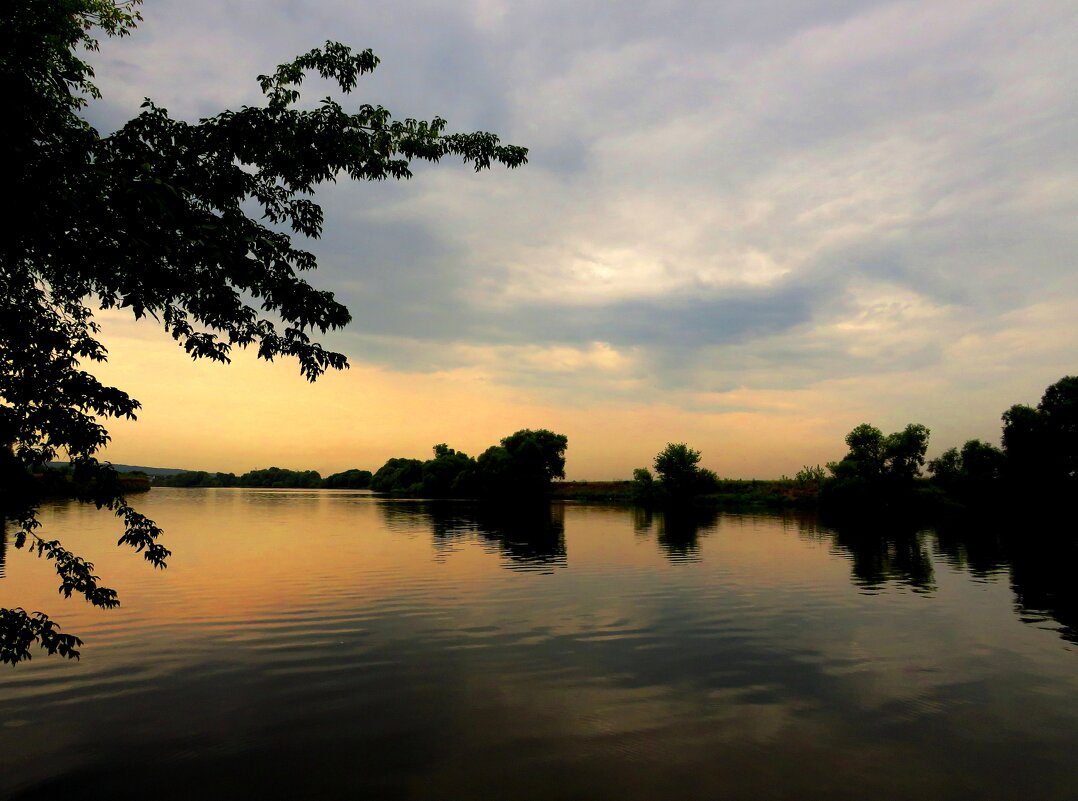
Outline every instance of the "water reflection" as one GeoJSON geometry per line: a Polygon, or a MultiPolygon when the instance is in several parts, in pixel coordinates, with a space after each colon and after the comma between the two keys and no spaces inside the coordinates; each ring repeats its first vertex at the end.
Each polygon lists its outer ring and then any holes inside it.
{"type": "Polygon", "coordinates": [[[491,506],[476,511],[476,531],[481,537],[497,546],[500,551],[509,561],[504,564],[508,569],[545,570],[567,567],[567,553],[565,539],[564,504],[541,503],[522,507],[491,506]]]}
{"type": "Polygon", "coordinates": [[[509,506],[441,501],[382,501],[380,508],[390,530],[429,528],[436,556],[443,559],[469,537],[474,537],[493,546],[504,559],[502,566],[510,570],[547,572],[567,566],[567,552],[565,540],[564,504],[542,502],[509,506]]]}
{"type": "Polygon", "coordinates": [[[936,550],[950,566],[964,570],[978,579],[987,579],[1005,572],[1009,567],[1006,543],[1006,530],[996,522],[972,520],[951,521],[936,528],[936,550]]]}
{"type": "Polygon", "coordinates": [[[934,570],[929,550],[929,534],[915,529],[895,527],[882,523],[872,526],[855,526],[829,527],[821,524],[813,517],[798,518],[800,536],[810,539],[829,542],[836,553],[842,554],[851,560],[851,582],[866,592],[878,592],[890,583],[908,587],[916,592],[925,593],[935,590],[934,570]]]}
{"type": "Polygon", "coordinates": [[[1019,550],[1012,556],[1011,585],[1015,595],[1017,609],[1026,622],[1039,623],[1052,620],[1059,624],[1058,632],[1063,639],[1078,644],[1078,550],[1073,546],[1056,545],[1044,548],[1027,548],[1019,550]]]}
{"type": "Polygon", "coordinates": [[[700,560],[700,537],[711,533],[718,527],[719,513],[716,509],[685,507],[653,511],[649,508],[638,508],[633,510],[633,524],[635,533],[639,536],[649,536],[654,528],[657,543],[667,558],[674,563],[696,562],[700,560]]]}
{"type": "Polygon", "coordinates": [[[6,522],[0,519],[0,579],[4,576],[5,565],[7,545],[7,539],[6,522]]]}
{"type": "Polygon", "coordinates": [[[1078,542],[1068,526],[1056,519],[1033,515],[1024,520],[974,519],[953,521],[937,531],[938,550],[952,565],[966,569],[975,577],[984,578],[1008,572],[1015,599],[1015,611],[1024,622],[1040,625],[1053,621],[1061,637],[1069,642],[1078,643],[1078,542]]]}
{"type": "Polygon", "coordinates": [[[1051,536],[1057,522],[1032,514],[1025,520],[972,518],[949,521],[932,531],[890,528],[886,526],[830,529],[809,518],[799,521],[802,537],[830,541],[835,550],[851,558],[852,582],[866,591],[877,592],[891,582],[924,593],[936,590],[932,553],[948,565],[982,581],[1008,575],[1014,596],[1015,611],[1022,621],[1037,625],[1049,624],[1067,642],[1078,643],[1078,542],[1069,534],[1051,536]]]}
{"type": "MultiPolygon", "coordinates": [[[[1072,747],[1078,736],[1077,658],[1053,635],[1016,624],[1011,601],[1048,610],[1073,631],[1072,558],[1034,564],[1004,539],[997,548],[977,533],[834,532],[808,516],[682,515],[575,504],[497,510],[465,504],[395,501],[344,494],[293,495],[175,489],[145,500],[179,547],[171,570],[145,578],[130,554],[114,552],[99,515],[53,514],[48,524],[80,551],[103,541],[102,568],[130,593],[112,618],[73,606],[71,628],[89,636],[81,664],[39,660],[0,681],[0,798],[52,798],[73,787],[85,798],[140,799],[152,782],[155,799],[231,796],[476,799],[618,798],[629,801],[767,798],[829,799],[889,798],[992,799],[1076,797],[1072,747]],[[858,585],[941,586],[940,593],[851,593],[850,577],[858,585]],[[981,581],[973,574],[1014,560],[1014,595],[1003,578],[981,581]],[[524,569],[552,573],[538,581],[506,571],[524,569]],[[691,558],[692,570],[671,566],[691,558]]],[[[35,581],[14,557],[2,589],[21,597],[35,581]]]]}
{"type": "Polygon", "coordinates": [[[852,572],[854,584],[866,590],[877,591],[889,582],[907,586],[918,592],[929,592],[935,589],[934,570],[926,545],[926,533],[906,530],[889,531],[877,528],[864,529],[841,529],[834,532],[832,541],[836,549],[847,552],[852,557],[852,572]]]}
{"type": "MultiPolygon", "coordinates": [[[[828,543],[834,552],[850,561],[850,581],[866,594],[877,594],[893,584],[925,595],[937,589],[933,556],[981,581],[1009,572],[1019,618],[1035,625],[1054,620],[1063,639],[1078,643],[1078,586],[1073,579],[1078,571],[1078,556],[1074,547],[1044,544],[1041,537],[1029,536],[1036,546],[1022,546],[1012,523],[968,521],[929,531],[881,525],[870,527],[829,527],[812,514],[794,513],[782,518],[782,527],[795,529],[802,539],[828,543]]],[[[379,501],[380,508],[389,530],[429,532],[436,561],[442,561],[474,539],[492,546],[503,558],[502,567],[510,570],[547,572],[568,566],[564,503],[512,507],[441,501],[379,501]]],[[[717,510],[702,508],[665,510],[637,507],[610,510],[612,514],[627,514],[637,538],[653,538],[670,563],[690,563],[702,561],[700,541],[719,527],[722,516],[717,510]]]]}

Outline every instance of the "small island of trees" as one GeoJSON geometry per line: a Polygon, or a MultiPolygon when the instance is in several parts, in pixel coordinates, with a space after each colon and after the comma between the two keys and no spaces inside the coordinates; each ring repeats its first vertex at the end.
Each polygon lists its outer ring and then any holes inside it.
{"type": "Polygon", "coordinates": [[[155,482],[159,486],[192,488],[203,487],[371,489],[380,493],[431,498],[509,498],[542,497],[549,495],[553,480],[563,478],[568,437],[545,429],[522,429],[504,438],[475,458],[441,443],[433,447],[433,458],[425,460],[397,457],[391,458],[373,474],[369,470],[352,469],[323,478],[314,470],[295,471],[275,467],[247,472],[239,476],[229,473],[194,471],[159,477],[155,482]]]}
{"type": "Polygon", "coordinates": [[[315,470],[299,471],[274,467],[249,471],[238,476],[233,473],[192,471],[157,477],[153,483],[157,486],[191,488],[230,487],[287,489],[365,489],[369,487],[372,475],[370,470],[350,469],[324,478],[315,470]]]}
{"type": "Polygon", "coordinates": [[[567,447],[567,436],[544,429],[523,429],[503,438],[498,445],[491,446],[475,459],[444,444],[434,445],[434,458],[424,461],[413,459],[391,459],[374,474],[370,489],[386,493],[430,497],[503,498],[541,497],[549,494],[553,480],[564,478],[565,454],[567,447]]]}

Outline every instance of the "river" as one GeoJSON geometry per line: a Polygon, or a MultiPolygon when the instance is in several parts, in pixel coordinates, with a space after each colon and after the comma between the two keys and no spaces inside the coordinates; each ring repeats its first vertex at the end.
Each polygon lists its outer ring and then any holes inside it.
{"type": "Polygon", "coordinates": [[[469,505],[381,499],[364,492],[154,489],[136,504],[162,526],[173,555],[166,571],[155,571],[135,553],[115,547],[119,521],[92,508],[61,502],[42,509],[43,532],[93,562],[104,583],[119,590],[122,607],[106,611],[58,595],[49,563],[0,543],[0,606],[40,609],[86,641],[79,663],[46,656],[0,671],[0,798],[127,798],[612,799],[1073,799],[1078,796],[1078,659],[1072,565],[1018,559],[990,539],[957,539],[933,532],[839,534],[806,517],[704,513],[669,518],[623,507],[573,504],[499,511],[469,505]]]}

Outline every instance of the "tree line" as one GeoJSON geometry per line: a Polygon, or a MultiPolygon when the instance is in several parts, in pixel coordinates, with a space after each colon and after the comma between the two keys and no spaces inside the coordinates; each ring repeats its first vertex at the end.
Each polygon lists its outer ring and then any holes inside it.
{"type": "Polygon", "coordinates": [[[314,470],[297,471],[275,467],[250,471],[238,476],[232,473],[192,471],[156,478],[156,486],[193,488],[204,487],[371,489],[380,493],[429,498],[507,498],[542,497],[548,494],[553,480],[563,478],[568,437],[545,429],[522,429],[506,437],[474,458],[443,443],[433,446],[433,458],[425,460],[394,456],[375,472],[356,468],[324,477],[314,470]]]}
{"type": "Polygon", "coordinates": [[[909,424],[904,430],[885,435],[871,424],[860,424],[845,437],[849,452],[839,461],[827,464],[829,476],[822,478],[816,468],[805,469],[819,482],[820,502],[823,508],[853,514],[868,509],[890,509],[912,513],[953,510],[991,510],[1008,506],[1049,507],[1076,496],[1078,489],[1078,377],[1068,375],[1048,387],[1036,407],[1016,403],[1003,413],[1000,446],[972,438],[960,447],[952,447],[925,464],[930,430],[921,424],[909,424]]]}
{"type": "Polygon", "coordinates": [[[410,458],[391,458],[373,474],[370,488],[378,492],[435,498],[453,497],[470,498],[529,498],[542,497],[548,494],[553,480],[564,478],[565,457],[568,441],[566,436],[546,429],[522,429],[501,439],[499,444],[491,446],[474,458],[443,443],[434,446],[432,458],[424,461],[410,458]]]}
{"type": "MultiPolygon", "coordinates": [[[[652,467],[635,468],[631,482],[623,482],[625,499],[646,505],[670,506],[707,501],[764,505],[818,505],[830,513],[851,516],[888,510],[918,514],[961,509],[996,508],[1005,503],[1044,505],[1073,495],[1078,488],[1078,377],[1065,377],[1047,388],[1038,406],[1014,405],[1004,412],[1000,446],[976,438],[926,461],[931,431],[917,422],[889,434],[868,423],[859,424],[844,437],[848,452],[838,461],[802,468],[793,479],[748,482],[722,479],[713,471],[700,465],[702,453],[683,442],[670,442],[654,457],[652,467]]],[[[182,487],[335,488],[370,489],[380,493],[427,498],[503,498],[540,497],[549,494],[553,480],[563,478],[567,437],[545,429],[522,429],[474,458],[443,443],[435,445],[430,460],[394,456],[375,472],[353,469],[322,478],[316,470],[294,471],[273,467],[242,474],[191,472],[156,479],[156,485],[182,487]]]]}
{"type": "Polygon", "coordinates": [[[314,489],[320,488],[341,489],[368,489],[373,475],[370,470],[352,469],[330,475],[324,478],[315,470],[292,470],[275,467],[248,471],[238,476],[233,473],[198,471],[189,471],[155,478],[154,484],[158,486],[193,488],[232,487],[255,488],[291,488],[314,489]]]}
{"type": "Polygon", "coordinates": [[[1003,413],[1000,446],[976,438],[926,461],[931,430],[917,422],[889,434],[868,423],[859,424],[844,437],[848,452],[839,460],[822,465],[806,466],[792,479],[747,482],[723,481],[712,471],[698,466],[702,454],[685,443],[670,443],[654,457],[654,475],[649,468],[637,468],[633,475],[631,498],[644,504],[673,506],[687,502],[727,502],[735,498],[765,505],[789,504],[818,506],[832,516],[847,518],[892,513],[908,517],[977,510],[988,511],[1010,506],[1050,508],[1078,495],[1078,377],[1068,376],[1047,387],[1037,407],[1015,404],[1003,413]],[[745,484],[750,484],[757,490],[746,492],[745,484]]]}

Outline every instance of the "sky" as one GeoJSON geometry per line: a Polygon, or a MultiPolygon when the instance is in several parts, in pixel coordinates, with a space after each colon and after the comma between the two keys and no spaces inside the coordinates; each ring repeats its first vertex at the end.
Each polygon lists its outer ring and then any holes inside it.
{"type": "MultiPolygon", "coordinates": [[[[103,97],[86,114],[103,131],[114,130],[149,96],[176,117],[191,120],[261,100],[255,76],[329,39],[376,51],[382,65],[342,102],[383,104],[398,118],[442,116],[457,131],[486,130],[531,149],[527,167],[479,173],[451,160],[416,167],[408,183],[329,184],[315,197],[327,214],[323,238],[305,244],[320,260],[312,282],[336,292],[355,319],[324,342],[348,355],[352,369],[308,385],[294,364],[261,362],[239,353],[230,366],[191,362],[163,331],[112,312],[100,316],[111,361],[97,373],[143,401],[138,423],[112,422],[108,459],[123,463],[234,471],[270,466],[319,469],[376,468],[392,455],[425,458],[439,441],[474,455],[519,428],[549,428],[569,436],[566,471],[570,479],[627,478],[668,442],[688,442],[721,477],[770,478],[842,456],[844,434],[863,421],[890,432],[916,421],[932,429],[930,456],[975,436],[998,443],[1001,412],[1014,403],[1036,403],[1047,385],[1078,370],[1078,57],[1078,7],[1070,0],[1007,1],[729,0],[725,2],[443,1],[146,0],[141,26],[128,39],[105,41],[93,60],[103,97]]],[[[303,102],[315,103],[332,88],[310,79],[303,102]]]]}

